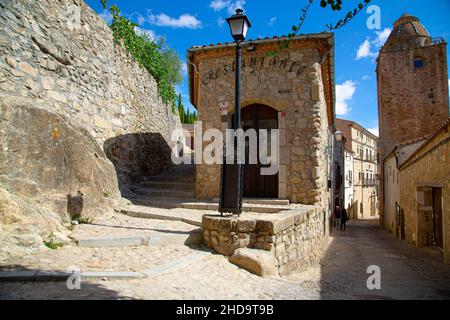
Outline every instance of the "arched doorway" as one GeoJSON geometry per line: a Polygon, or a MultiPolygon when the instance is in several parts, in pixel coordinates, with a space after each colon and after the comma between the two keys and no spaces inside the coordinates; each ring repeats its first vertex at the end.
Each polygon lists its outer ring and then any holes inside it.
{"type": "MultiPolygon", "coordinates": [[[[258,164],[247,164],[247,160],[244,169],[244,180],[243,197],[269,198],[278,198],[278,174],[274,175],[261,175],[261,168],[264,167],[258,160],[258,164]]],[[[278,112],[274,109],[264,105],[258,104],[253,104],[242,108],[241,115],[242,127],[245,131],[252,128],[255,129],[258,135],[258,155],[259,153],[260,144],[259,137],[259,130],[264,129],[268,130],[268,135],[270,138],[270,129],[278,129],[278,112]]],[[[248,144],[248,139],[246,139],[246,159],[248,159],[248,153],[249,149],[248,144]]],[[[267,149],[270,150],[270,144],[267,149]]]]}

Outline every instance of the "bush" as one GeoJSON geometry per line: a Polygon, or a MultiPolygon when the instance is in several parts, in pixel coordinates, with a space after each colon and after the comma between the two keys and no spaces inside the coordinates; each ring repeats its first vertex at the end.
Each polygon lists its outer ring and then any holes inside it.
{"type": "MultiPolygon", "coordinates": [[[[162,41],[156,42],[143,32],[139,32],[139,25],[120,15],[120,10],[115,4],[109,8],[113,18],[111,26],[116,43],[122,43],[136,61],[152,75],[158,85],[158,92],[164,103],[170,104],[173,112],[175,112],[176,94],[174,86],[182,80],[182,64],[177,54],[171,49],[166,47],[162,41]]],[[[103,6],[107,10],[107,0],[101,0],[103,6]]]]}

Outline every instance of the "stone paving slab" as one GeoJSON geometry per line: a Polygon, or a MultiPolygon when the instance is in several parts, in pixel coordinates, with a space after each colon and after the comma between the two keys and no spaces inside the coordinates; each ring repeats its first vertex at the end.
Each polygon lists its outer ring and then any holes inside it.
{"type": "Polygon", "coordinates": [[[160,266],[154,268],[148,269],[143,272],[146,276],[153,276],[167,273],[174,272],[187,266],[200,261],[207,257],[211,252],[198,252],[200,253],[195,253],[177,260],[171,261],[160,266]]]}
{"type": "Polygon", "coordinates": [[[136,246],[147,245],[150,241],[151,237],[149,234],[148,236],[126,237],[109,237],[87,238],[77,239],[76,242],[79,247],[115,247],[132,246],[136,246]]]}

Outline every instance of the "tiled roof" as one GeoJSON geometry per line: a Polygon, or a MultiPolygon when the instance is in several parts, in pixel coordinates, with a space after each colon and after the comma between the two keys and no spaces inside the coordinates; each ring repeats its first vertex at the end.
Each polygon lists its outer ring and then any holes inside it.
{"type": "MultiPolygon", "coordinates": [[[[269,37],[259,37],[255,39],[250,39],[243,42],[242,41],[242,45],[246,45],[254,43],[255,44],[267,41],[280,41],[289,40],[307,39],[322,38],[323,36],[332,35],[332,33],[328,32],[321,32],[323,33],[311,34],[301,34],[297,35],[290,39],[289,36],[285,35],[269,37]]],[[[237,44],[234,42],[223,42],[225,43],[218,42],[220,43],[198,46],[193,46],[187,50],[189,51],[193,51],[201,49],[211,48],[218,47],[232,47],[237,44]]]]}
{"type": "MultiPolygon", "coordinates": [[[[413,153],[405,160],[401,166],[402,167],[407,163],[421,150],[427,145],[438,135],[442,132],[448,129],[450,125],[450,117],[445,121],[432,133],[426,136],[420,137],[425,140],[424,141],[422,145],[413,153]]],[[[421,138],[419,138],[415,140],[419,140],[421,138]]]]}

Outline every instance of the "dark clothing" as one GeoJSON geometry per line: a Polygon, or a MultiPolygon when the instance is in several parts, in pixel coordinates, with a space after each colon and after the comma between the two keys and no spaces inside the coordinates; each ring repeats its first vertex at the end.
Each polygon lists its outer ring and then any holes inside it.
{"type": "Polygon", "coordinates": [[[341,222],[340,229],[345,231],[346,229],[346,223],[348,219],[348,215],[346,209],[344,209],[346,208],[342,209],[341,222]]]}
{"type": "Polygon", "coordinates": [[[335,209],[335,214],[334,215],[336,219],[340,219],[341,217],[341,211],[342,210],[338,209],[336,211],[335,209]]]}
{"type": "Polygon", "coordinates": [[[341,219],[346,222],[348,219],[348,215],[346,209],[342,209],[341,219]]]}

